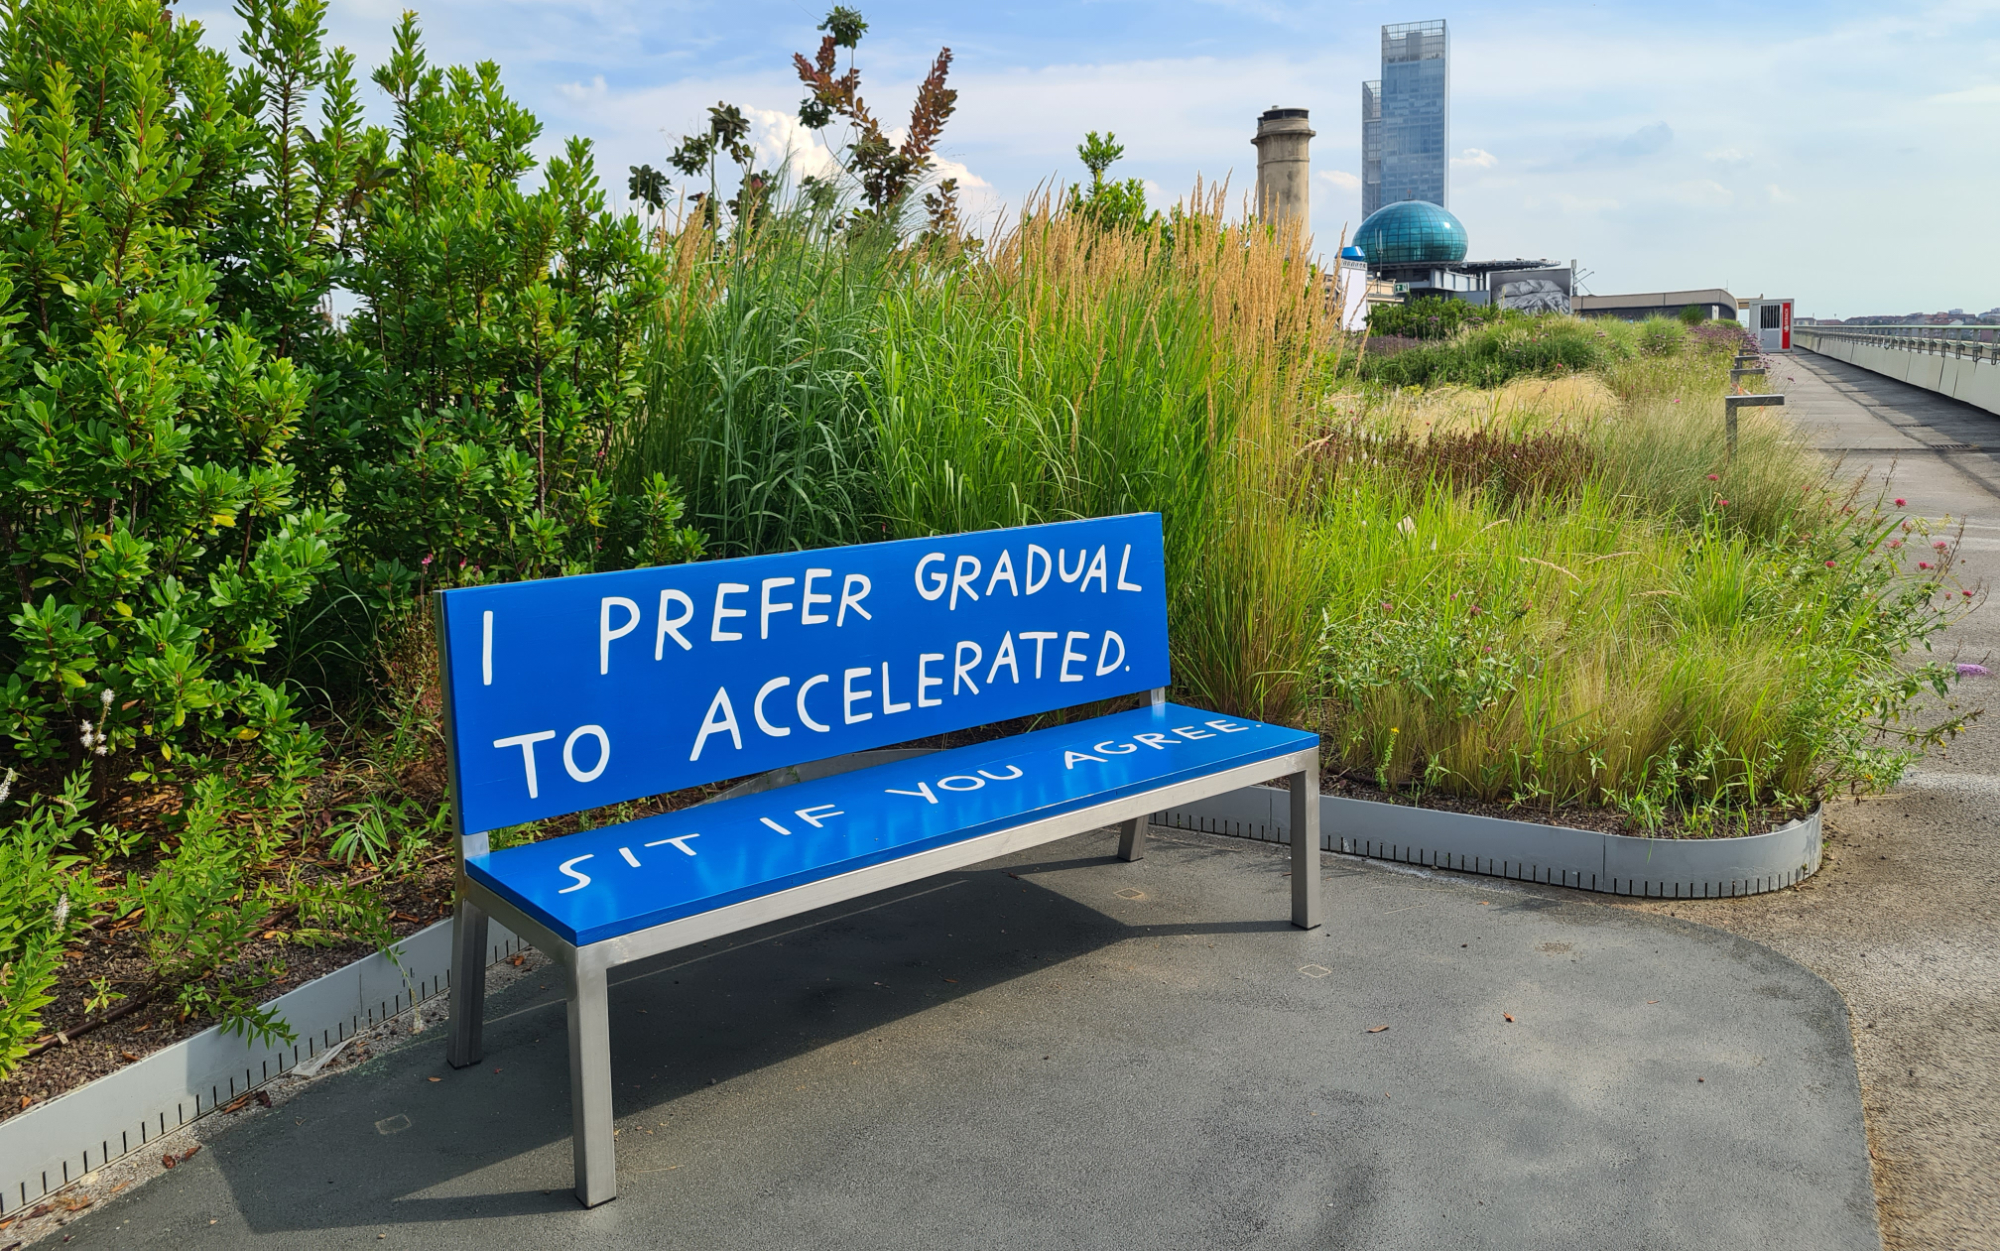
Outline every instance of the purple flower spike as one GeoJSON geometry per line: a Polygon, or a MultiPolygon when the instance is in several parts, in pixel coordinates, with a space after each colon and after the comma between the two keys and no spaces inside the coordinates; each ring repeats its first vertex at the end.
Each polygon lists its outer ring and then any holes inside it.
{"type": "Polygon", "coordinates": [[[1987,668],[1979,664],[1961,663],[1955,666],[1957,672],[1961,677],[1976,676],[1992,676],[1987,668]]]}

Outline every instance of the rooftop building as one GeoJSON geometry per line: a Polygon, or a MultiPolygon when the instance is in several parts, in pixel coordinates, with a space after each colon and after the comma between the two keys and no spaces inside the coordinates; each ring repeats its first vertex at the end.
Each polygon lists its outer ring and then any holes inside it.
{"type": "Polygon", "coordinates": [[[1256,202],[1260,218],[1274,222],[1290,217],[1302,222],[1309,219],[1309,143],[1316,133],[1310,128],[1308,109],[1272,107],[1260,116],[1253,144],[1257,149],[1257,179],[1256,202]]]}
{"type": "Polygon", "coordinates": [[[1573,310],[1577,315],[1614,318],[1629,321],[1638,321],[1653,317],[1676,317],[1689,307],[1697,308],[1706,319],[1737,319],[1739,306],[1737,299],[1725,290],[1717,288],[1665,292],[1637,293],[1573,297],[1573,310]]]}

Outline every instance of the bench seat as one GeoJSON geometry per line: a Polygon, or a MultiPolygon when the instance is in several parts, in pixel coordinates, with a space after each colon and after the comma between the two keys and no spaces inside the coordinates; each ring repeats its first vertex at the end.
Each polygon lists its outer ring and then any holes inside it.
{"type": "Polygon", "coordinates": [[[881,765],[465,859],[465,876],[573,947],[581,948],[771,895],[1090,809],[1239,768],[1282,761],[1316,749],[1315,734],[1168,703],[881,765]]]}

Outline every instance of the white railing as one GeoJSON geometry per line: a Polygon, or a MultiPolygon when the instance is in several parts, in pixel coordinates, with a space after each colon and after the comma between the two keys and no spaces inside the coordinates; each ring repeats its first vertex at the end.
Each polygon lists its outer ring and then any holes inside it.
{"type": "Polygon", "coordinates": [[[1991,337],[1995,327],[1941,327],[1927,326],[1827,327],[1794,325],[1793,336],[1805,346],[1816,351],[1819,339],[1827,339],[1908,351],[1990,361],[2000,361],[2000,344],[1971,337],[1983,329],[1991,337]],[[1948,337],[1940,332],[1959,332],[1948,337]]]}

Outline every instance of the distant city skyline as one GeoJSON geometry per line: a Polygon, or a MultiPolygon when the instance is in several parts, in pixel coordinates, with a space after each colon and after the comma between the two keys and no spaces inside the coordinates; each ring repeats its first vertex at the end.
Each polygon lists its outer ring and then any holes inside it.
{"type": "MultiPolygon", "coordinates": [[[[951,45],[960,104],[940,147],[973,215],[1017,210],[1030,195],[1085,178],[1074,149],[1086,130],[1114,131],[1129,153],[1112,173],[1145,180],[1156,205],[1185,196],[1198,174],[1245,200],[1253,187],[1255,118],[1270,106],[1310,108],[1314,120],[1312,226],[1326,253],[1361,222],[1363,166],[1356,86],[1379,75],[1380,26],[1441,15],[1449,20],[1453,57],[1449,204],[1479,256],[1578,257],[1600,293],[1725,287],[1795,296],[1804,315],[1981,305],[2000,297],[2000,253],[1976,246],[1952,247],[1938,264],[1872,256],[1881,239],[1912,237],[1896,221],[1969,214],[2000,199],[2000,129],[1986,124],[2000,98],[2000,10],[1960,3],[1739,5],[1697,0],[1671,6],[1603,6],[1560,0],[1530,9],[1508,4],[1127,2],[993,7],[860,2],[871,28],[859,52],[867,101],[899,122],[937,48],[951,45]]],[[[419,9],[433,65],[498,60],[508,89],[545,124],[538,152],[555,153],[568,133],[593,138],[611,200],[622,205],[627,165],[663,166],[674,136],[695,129],[719,98],[745,107],[763,151],[811,166],[789,55],[815,47],[826,0],[776,5],[613,0],[409,0],[419,9]]],[[[331,0],[329,32],[357,54],[370,116],[386,121],[387,109],[365,73],[388,56],[390,30],[406,0],[331,0]]],[[[181,0],[176,13],[201,20],[230,48],[240,28],[226,0],[181,0]]]]}
{"type": "Polygon", "coordinates": [[[1856,313],[1843,318],[1836,313],[1803,314],[1820,322],[1844,321],[1848,323],[1901,324],[1950,324],[1960,322],[1967,324],[2000,324],[2000,306],[1981,312],[1971,312],[1958,308],[1928,313],[1919,312],[1905,313],[1856,313]]]}

